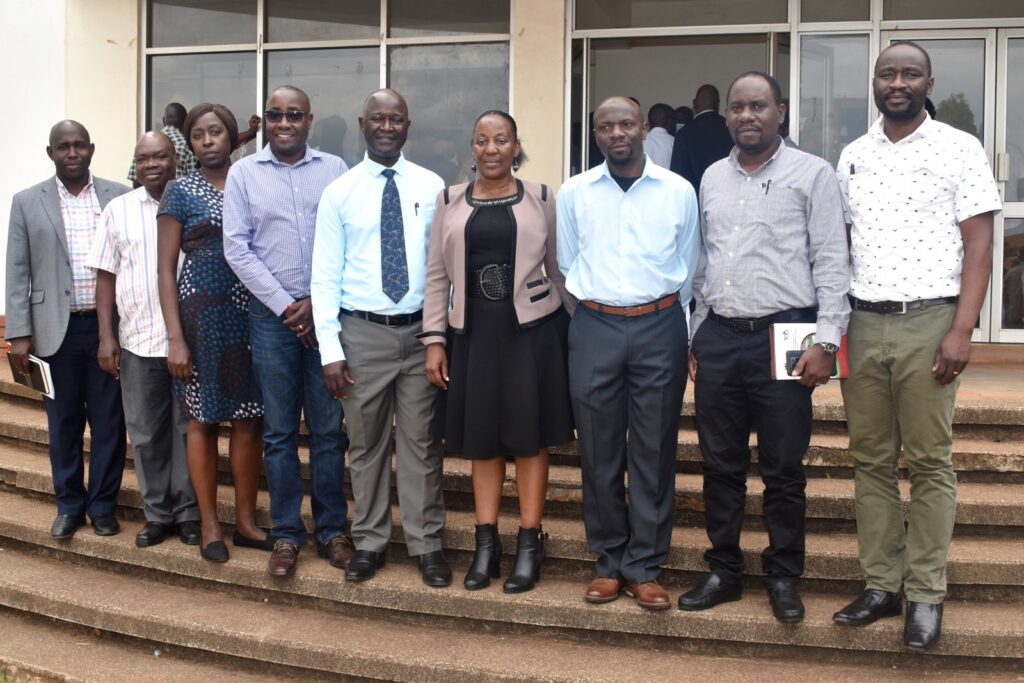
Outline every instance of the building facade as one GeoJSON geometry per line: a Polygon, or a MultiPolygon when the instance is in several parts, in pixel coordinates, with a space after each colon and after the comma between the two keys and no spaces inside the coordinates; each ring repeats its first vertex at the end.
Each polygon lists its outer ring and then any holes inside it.
{"type": "Polygon", "coordinates": [[[516,117],[530,161],[521,175],[555,186],[590,163],[587,117],[601,99],[614,94],[636,97],[644,110],[658,102],[689,106],[699,84],[712,83],[723,92],[736,74],[756,68],[776,75],[790,103],[790,136],[804,149],[835,163],[844,145],[864,133],[876,114],[870,92],[870,68],[877,53],[893,40],[914,39],[931,53],[935,78],[934,101],[939,119],[977,136],[987,152],[1006,204],[997,219],[992,282],[975,337],[978,342],[1024,343],[1024,322],[1007,317],[1011,302],[1004,300],[1004,279],[1024,256],[1024,2],[1017,0],[600,0],[41,0],[4,11],[13,20],[0,29],[0,64],[24,102],[46,89],[46,98],[14,145],[25,165],[0,172],[0,218],[6,217],[11,193],[52,171],[43,152],[48,126],[66,116],[84,122],[98,146],[93,168],[97,175],[124,180],[136,135],[159,124],[165,103],[215,101],[228,105],[244,129],[249,115],[260,112],[268,90],[288,82],[309,92],[315,117],[310,143],[355,163],[364,151],[357,118],[365,94],[378,87],[391,86],[406,94],[413,123],[406,154],[452,182],[465,178],[470,161],[469,140],[473,118],[486,109],[507,109],[516,117]]]}

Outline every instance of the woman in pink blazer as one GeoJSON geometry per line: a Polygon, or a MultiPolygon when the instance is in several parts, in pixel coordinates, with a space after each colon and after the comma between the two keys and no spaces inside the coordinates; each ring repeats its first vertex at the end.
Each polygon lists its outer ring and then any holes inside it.
{"type": "Polygon", "coordinates": [[[503,585],[506,593],[530,591],[539,579],[545,539],[541,525],[548,478],[548,447],[572,441],[574,433],[567,379],[566,340],[568,317],[564,280],[556,264],[555,198],[546,186],[517,179],[513,174],[524,159],[515,121],[506,112],[488,111],[476,120],[472,141],[476,180],[444,190],[439,197],[431,232],[421,341],[427,345],[426,371],[429,381],[447,391],[444,410],[438,410],[433,432],[445,438],[446,450],[471,460],[476,519],[476,552],[463,584],[469,590],[483,589],[499,576],[501,547],[496,524],[508,457],[514,457],[521,516],[514,570],[503,585]]]}

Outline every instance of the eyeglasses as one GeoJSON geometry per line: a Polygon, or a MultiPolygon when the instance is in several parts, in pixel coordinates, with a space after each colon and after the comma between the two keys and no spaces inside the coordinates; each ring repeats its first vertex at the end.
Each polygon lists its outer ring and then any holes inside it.
{"type": "Polygon", "coordinates": [[[271,123],[279,123],[284,117],[291,123],[301,123],[309,113],[304,111],[296,110],[291,110],[283,112],[276,110],[266,110],[264,113],[265,120],[271,123]]]}

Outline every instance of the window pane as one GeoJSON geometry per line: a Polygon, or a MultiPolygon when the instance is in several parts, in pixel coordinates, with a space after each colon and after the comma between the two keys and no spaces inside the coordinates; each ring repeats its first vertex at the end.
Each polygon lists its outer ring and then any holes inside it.
{"type": "Polygon", "coordinates": [[[293,85],[305,91],[310,98],[314,121],[308,142],[311,147],[342,157],[351,166],[361,160],[365,145],[357,123],[365,96],[379,87],[379,48],[338,49],[269,52],[267,59],[267,93],[281,85],[293,85]]]}
{"type": "MultiPolygon", "coordinates": [[[[389,55],[389,85],[405,97],[409,106],[412,124],[405,152],[409,159],[438,173],[449,184],[465,180],[472,161],[470,146],[473,123],[479,114],[490,109],[508,110],[509,48],[507,43],[497,44],[469,44],[434,46],[406,46],[391,48],[389,55]]],[[[520,131],[527,153],[529,149],[531,131],[520,131]]]]}
{"type": "Polygon", "coordinates": [[[960,0],[883,0],[883,20],[940,19],[979,18],[1009,18],[1024,17],[1024,3],[1019,0],[974,0],[967,2],[960,0]]]}
{"type": "Polygon", "coordinates": [[[980,141],[984,141],[984,122],[985,42],[984,39],[928,40],[914,41],[928,52],[932,63],[932,72],[936,75],[935,84],[930,97],[936,108],[936,119],[977,137],[980,141]]]}
{"type": "Polygon", "coordinates": [[[323,40],[375,39],[380,36],[380,0],[267,0],[266,8],[268,19],[267,41],[280,42],[323,40]]]}
{"type": "Polygon", "coordinates": [[[236,117],[240,131],[248,128],[248,118],[254,111],[256,92],[256,53],[216,53],[210,54],[159,56],[150,57],[150,89],[149,108],[151,124],[149,128],[159,130],[163,111],[166,105],[172,102],[180,102],[188,109],[202,102],[220,103],[229,108],[236,117]]]}
{"type": "Polygon", "coordinates": [[[1024,202],[1024,79],[1019,76],[1024,73],[1024,38],[1013,38],[1008,40],[1006,73],[1013,75],[1006,79],[1007,92],[1005,117],[1006,123],[1006,151],[1009,157],[1009,173],[1005,188],[1005,202],[1024,202]]]}
{"type": "Polygon", "coordinates": [[[692,0],[576,0],[576,29],[632,28],[670,26],[695,26],[787,22],[788,4],[787,0],[692,0]]]}
{"type": "MultiPolygon", "coordinates": [[[[1003,260],[1002,268],[1003,288],[1002,327],[1010,329],[1024,329],[1024,218],[1005,218],[1004,223],[1003,260]]],[[[995,276],[1000,276],[998,271],[995,276]]]]}
{"type": "Polygon", "coordinates": [[[406,37],[469,34],[476,33],[508,33],[510,29],[510,0],[389,0],[390,37],[406,37]]]}
{"type": "Polygon", "coordinates": [[[801,44],[799,145],[803,150],[821,156],[835,166],[843,148],[850,142],[866,132],[868,125],[869,64],[868,59],[869,39],[866,35],[852,36],[804,36],[801,44]]]}
{"type": "Polygon", "coordinates": [[[247,44],[257,42],[257,0],[151,0],[148,16],[150,47],[247,44]]]}
{"type": "Polygon", "coordinates": [[[801,22],[854,21],[870,20],[870,0],[844,0],[840,3],[833,0],[801,0],[801,22]]]}

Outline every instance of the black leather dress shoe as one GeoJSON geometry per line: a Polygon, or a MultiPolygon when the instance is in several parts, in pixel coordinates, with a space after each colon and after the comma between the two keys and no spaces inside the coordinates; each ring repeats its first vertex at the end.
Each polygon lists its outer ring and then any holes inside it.
{"type": "Polygon", "coordinates": [[[385,564],[386,554],[365,550],[357,550],[354,556],[347,564],[345,572],[345,579],[348,581],[360,582],[370,579],[375,575],[376,570],[382,568],[385,564]]]}
{"type": "Polygon", "coordinates": [[[58,514],[51,527],[51,537],[58,540],[63,540],[70,539],[78,528],[84,525],[86,521],[84,515],[72,515],[58,514]]]}
{"type": "Polygon", "coordinates": [[[801,621],[806,613],[796,587],[796,579],[787,578],[785,579],[767,579],[765,583],[774,616],[783,623],[793,623],[801,621]]]}
{"type": "Polygon", "coordinates": [[[432,587],[445,587],[451,585],[452,575],[452,571],[441,550],[437,550],[419,556],[419,563],[422,579],[425,584],[432,587]]]}
{"type": "Polygon", "coordinates": [[[201,540],[201,528],[199,522],[190,520],[178,523],[177,530],[178,535],[181,542],[186,545],[199,545],[201,540]]]}
{"type": "Polygon", "coordinates": [[[725,582],[718,574],[710,573],[701,584],[679,597],[678,602],[679,609],[686,611],[701,611],[722,603],[740,600],[742,596],[742,585],[739,581],[733,582],[725,582]]]}
{"type": "Polygon", "coordinates": [[[908,604],[904,632],[904,643],[911,650],[918,652],[924,652],[931,648],[939,639],[941,632],[941,625],[943,609],[942,603],[936,604],[919,603],[908,600],[908,604]]]}
{"type": "Polygon", "coordinates": [[[114,515],[102,515],[91,519],[91,523],[94,533],[99,536],[111,536],[115,535],[121,530],[118,522],[114,515]]]}
{"type": "Polygon", "coordinates": [[[173,526],[149,520],[137,534],[135,538],[135,545],[140,548],[154,546],[160,544],[169,536],[173,533],[173,526]]]}
{"type": "Polygon", "coordinates": [[[901,594],[875,589],[867,589],[862,592],[858,598],[838,612],[834,614],[833,619],[838,623],[850,625],[867,625],[873,623],[881,618],[896,616],[902,613],[901,594]]]}

